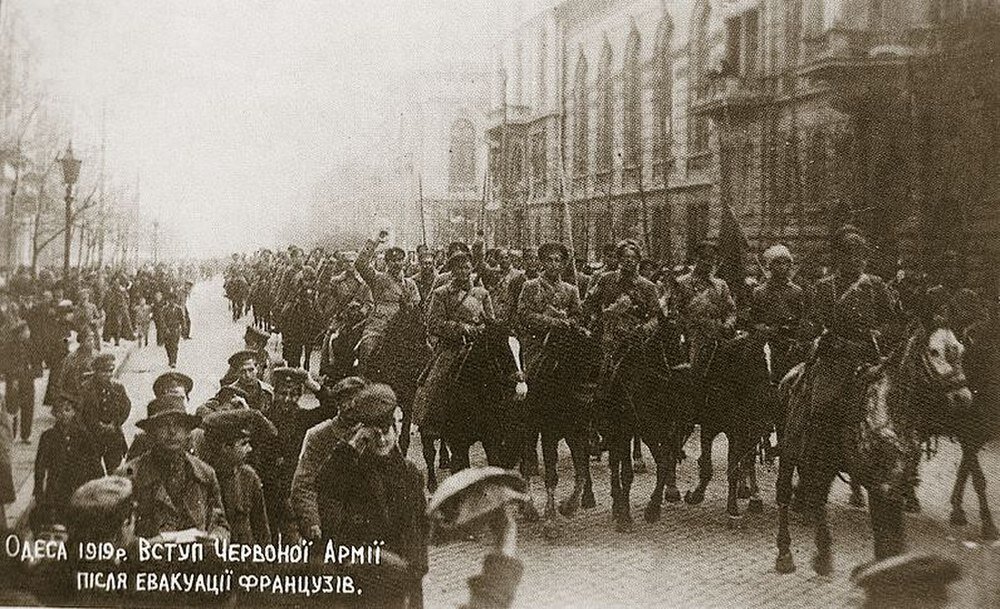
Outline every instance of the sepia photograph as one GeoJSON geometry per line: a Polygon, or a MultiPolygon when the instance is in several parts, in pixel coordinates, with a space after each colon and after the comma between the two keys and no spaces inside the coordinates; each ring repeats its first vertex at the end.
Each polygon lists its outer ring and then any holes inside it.
{"type": "Polygon", "coordinates": [[[0,607],[432,609],[1000,609],[1000,534],[992,510],[1000,506],[1000,0],[0,0],[0,607]]]}

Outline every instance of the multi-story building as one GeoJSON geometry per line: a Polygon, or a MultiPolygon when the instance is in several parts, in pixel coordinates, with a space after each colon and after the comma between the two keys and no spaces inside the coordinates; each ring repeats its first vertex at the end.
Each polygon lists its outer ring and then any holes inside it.
{"type": "Polygon", "coordinates": [[[497,49],[489,129],[492,194],[501,204],[492,217],[495,240],[521,246],[564,235],[571,220],[575,252],[593,257],[596,247],[629,236],[645,242],[654,257],[675,262],[687,259],[695,242],[716,236],[729,208],[755,251],[777,241],[787,242],[808,262],[825,265],[830,232],[848,221],[862,227],[874,242],[878,270],[890,270],[900,257],[927,258],[950,246],[965,252],[976,283],[998,287],[982,271],[1000,264],[1000,157],[995,153],[1000,139],[1000,64],[989,61],[998,51],[997,0],[764,0],[669,2],[650,0],[564,0],[521,21],[497,49]]]}

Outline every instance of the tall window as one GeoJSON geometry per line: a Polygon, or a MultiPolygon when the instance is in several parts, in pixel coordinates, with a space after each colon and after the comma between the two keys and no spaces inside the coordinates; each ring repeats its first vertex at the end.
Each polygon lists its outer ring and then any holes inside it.
{"type": "Polygon", "coordinates": [[[546,103],[547,91],[547,74],[548,52],[547,29],[544,24],[541,29],[539,47],[537,73],[538,86],[537,87],[537,101],[540,107],[544,107],[546,103]]]}
{"type": "Polygon", "coordinates": [[[601,55],[601,60],[598,77],[598,121],[595,165],[597,174],[610,174],[613,166],[613,103],[612,76],[611,72],[612,54],[610,45],[606,40],[601,55]]]}
{"type": "Polygon", "coordinates": [[[574,141],[573,160],[574,174],[579,177],[588,175],[589,142],[589,98],[587,86],[588,68],[586,57],[581,53],[576,66],[574,93],[574,141]]]}
{"type": "Polygon", "coordinates": [[[624,131],[623,136],[624,164],[627,169],[641,166],[641,90],[640,37],[634,23],[626,47],[624,66],[623,98],[624,104],[624,131]]]}
{"type": "Polygon", "coordinates": [[[784,0],[784,52],[785,72],[782,78],[782,85],[786,91],[794,88],[795,84],[794,72],[798,65],[801,31],[801,18],[802,0],[784,0]]]}
{"type": "Polygon", "coordinates": [[[461,191],[475,189],[476,181],[475,156],[475,128],[472,122],[466,119],[459,119],[453,123],[450,132],[449,165],[449,191],[461,191]]]}
{"type": "Polygon", "coordinates": [[[654,172],[662,178],[672,156],[671,144],[672,138],[672,104],[673,68],[670,53],[673,30],[669,17],[665,17],[659,26],[654,53],[654,83],[653,110],[655,124],[653,131],[653,156],[654,172]]]}
{"type": "Polygon", "coordinates": [[[708,0],[702,0],[695,6],[693,19],[692,40],[690,47],[689,70],[689,78],[693,85],[689,87],[688,128],[688,134],[689,154],[698,154],[708,151],[709,139],[709,123],[707,118],[693,113],[690,109],[696,101],[705,97],[709,94],[709,80],[707,76],[708,55],[710,42],[708,28],[711,7],[708,0]]]}

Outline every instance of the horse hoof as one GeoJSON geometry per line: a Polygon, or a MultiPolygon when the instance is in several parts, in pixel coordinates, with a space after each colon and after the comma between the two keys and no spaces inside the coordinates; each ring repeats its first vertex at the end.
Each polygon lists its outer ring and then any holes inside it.
{"type": "Polygon", "coordinates": [[[751,495],[750,490],[747,486],[742,485],[738,487],[737,496],[738,499],[749,499],[751,495]]]}
{"type": "Polygon", "coordinates": [[[633,520],[632,520],[631,516],[626,515],[618,518],[615,523],[615,527],[617,532],[622,533],[627,533],[632,531],[633,520]]]}
{"type": "Polygon", "coordinates": [[[664,490],[664,497],[665,501],[672,503],[676,503],[681,500],[681,496],[679,490],[675,487],[669,487],[664,490]]]}
{"type": "Polygon", "coordinates": [[[820,555],[818,554],[813,557],[812,566],[815,573],[822,576],[829,576],[833,571],[833,563],[832,556],[828,555],[820,555]]]}
{"type": "Polygon", "coordinates": [[[651,503],[644,509],[644,518],[647,523],[653,523],[657,522],[660,518],[661,514],[661,505],[656,503],[651,503]]]}
{"type": "Polygon", "coordinates": [[[984,541],[995,541],[999,539],[998,530],[994,523],[983,524],[981,535],[984,541]]]}
{"type": "Polygon", "coordinates": [[[634,473],[639,474],[643,474],[647,472],[647,468],[644,460],[640,459],[633,462],[633,469],[634,473]]]}
{"type": "Polygon", "coordinates": [[[559,539],[562,535],[562,527],[553,520],[547,520],[543,526],[543,535],[546,540],[551,541],[559,539]]]}
{"type": "Polygon", "coordinates": [[[585,494],[581,501],[581,507],[585,509],[592,509],[596,507],[596,501],[594,495],[591,493],[585,494]]]}
{"type": "Polygon", "coordinates": [[[743,518],[741,514],[727,513],[727,528],[730,530],[737,530],[742,528],[743,518]]]}
{"type": "Polygon", "coordinates": [[[747,513],[759,514],[763,512],[763,503],[762,499],[758,498],[754,498],[749,501],[747,508],[747,513]]]}
{"type": "Polygon", "coordinates": [[[795,572],[796,568],[793,558],[790,552],[786,554],[781,554],[776,558],[775,567],[776,572],[782,574],[789,574],[795,572]]]}
{"type": "Polygon", "coordinates": [[[952,526],[964,526],[968,524],[968,521],[964,512],[961,508],[955,508],[951,513],[949,521],[952,526]]]}
{"type": "Polygon", "coordinates": [[[688,491],[684,497],[685,502],[690,505],[696,505],[701,503],[704,499],[704,493],[699,491],[688,491]]]}
{"type": "Polygon", "coordinates": [[[561,515],[567,518],[570,518],[574,516],[580,504],[579,501],[561,501],[558,507],[558,510],[561,515]]]}

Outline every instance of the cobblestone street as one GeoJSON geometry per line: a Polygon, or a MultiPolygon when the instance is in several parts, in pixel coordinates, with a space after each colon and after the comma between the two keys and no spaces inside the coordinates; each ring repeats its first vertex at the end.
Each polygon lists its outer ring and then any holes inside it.
{"type": "MultiPolygon", "coordinates": [[[[733,528],[725,514],[725,440],[721,437],[715,444],[715,477],[702,505],[665,504],[661,521],[649,525],[641,517],[655,478],[653,471],[637,475],[632,492],[634,527],[631,533],[615,533],[610,516],[609,475],[606,460],[591,463],[598,506],[562,522],[562,537],[551,542],[544,537],[541,524],[525,524],[520,530],[520,551],[526,570],[514,606],[523,609],[535,607],[777,607],[836,608],[856,605],[861,595],[848,581],[851,569],[872,556],[867,512],[847,506],[848,487],[840,481],[835,484],[829,510],[835,553],[835,573],[830,577],[817,576],[811,571],[812,534],[800,517],[793,517],[792,536],[797,572],[784,576],[774,573],[776,517],[773,502],[774,472],[761,468],[761,486],[765,504],[764,514],[748,514],[733,528]]],[[[959,558],[966,567],[965,581],[955,586],[956,607],[983,606],[969,583],[997,578],[986,574],[1000,565],[1000,548],[979,546],[977,506],[970,486],[965,503],[971,524],[959,530],[948,526],[948,499],[959,454],[956,445],[942,440],[938,455],[922,465],[920,495],[924,512],[906,517],[911,549],[940,551],[959,558]]],[[[193,322],[192,340],[182,342],[178,367],[196,380],[191,403],[200,403],[215,394],[229,354],[241,347],[244,325],[231,322],[219,282],[198,284],[189,303],[193,322]]],[[[467,597],[466,579],[477,573],[490,544],[488,533],[476,539],[433,546],[430,553],[430,572],[424,581],[427,607],[458,607],[467,597]]],[[[163,349],[152,346],[132,351],[120,373],[134,405],[125,431],[130,440],[136,429],[134,422],[144,417],[153,379],[168,368],[163,349]]],[[[681,493],[696,483],[697,436],[686,447],[688,458],[678,470],[681,493]]],[[[568,494],[572,484],[572,469],[565,446],[561,448],[560,495],[568,494]]],[[[992,444],[983,453],[983,466],[986,472],[1000,472],[1000,451],[992,444]]],[[[539,479],[532,480],[536,506],[543,507],[544,492],[539,479]]],[[[408,456],[423,467],[416,435],[408,456]]],[[[51,424],[47,408],[39,408],[39,430],[51,424]]],[[[992,505],[1000,505],[1000,486],[991,486],[992,505]]],[[[484,464],[483,453],[476,447],[472,463],[484,464]]]]}

